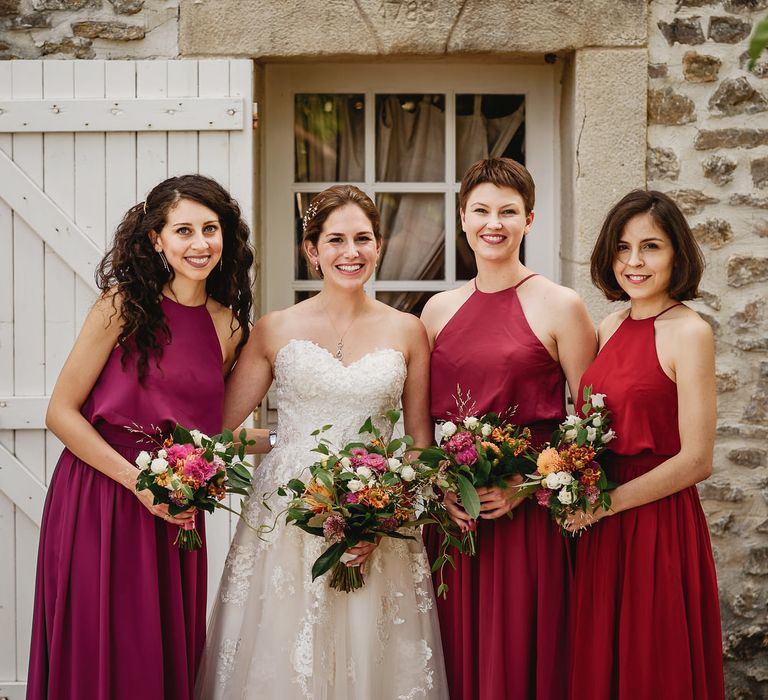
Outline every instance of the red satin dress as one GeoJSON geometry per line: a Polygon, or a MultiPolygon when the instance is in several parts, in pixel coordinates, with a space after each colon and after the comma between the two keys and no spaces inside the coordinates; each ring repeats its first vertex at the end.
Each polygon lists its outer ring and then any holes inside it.
{"type": "MultiPolygon", "coordinates": [[[[695,485],[669,496],[603,519],[577,540],[576,570],[572,603],[572,660],[570,676],[570,698],[600,700],[722,700],[724,693],[721,630],[716,574],[707,525],[695,485]]],[[[618,434],[604,463],[609,479],[621,484],[644,474],[680,451],[677,386],[663,371],[656,354],[654,322],[658,316],[640,320],[625,319],[583,376],[582,386],[591,385],[594,393],[606,393],[606,406],[612,413],[612,426],[618,434]]]]}
{"type": "MultiPolygon", "coordinates": [[[[456,569],[446,566],[445,572],[449,597],[437,601],[451,699],[458,700],[557,700],[566,696],[568,639],[566,613],[570,579],[568,544],[545,510],[529,500],[514,510],[514,517],[477,521],[477,556],[455,556],[456,569]]],[[[456,417],[455,393],[471,392],[478,416],[489,411],[502,412],[517,407],[510,421],[531,427],[535,443],[545,442],[564,415],[565,378],[561,368],[530,329],[516,292],[519,285],[492,294],[475,290],[437,336],[431,358],[431,411],[435,421],[456,417]]],[[[441,537],[437,529],[426,527],[424,537],[430,559],[434,562],[441,537]]]]}

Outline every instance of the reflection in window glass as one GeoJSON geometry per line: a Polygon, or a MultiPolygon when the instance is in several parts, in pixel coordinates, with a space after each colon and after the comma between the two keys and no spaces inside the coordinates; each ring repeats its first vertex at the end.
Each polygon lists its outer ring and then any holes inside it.
{"type": "Polygon", "coordinates": [[[363,94],[297,94],[295,98],[294,122],[295,144],[295,182],[359,182],[364,180],[364,157],[365,103],[363,94]]]}
{"type": "Polygon", "coordinates": [[[420,194],[379,193],[376,198],[376,203],[381,213],[381,230],[384,242],[377,273],[378,280],[441,280],[445,278],[444,194],[420,194]]]}
{"type": "Polygon", "coordinates": [[[295,246],[295,262],[294,267],[296,280],[307,280],[316,279],[309,271],[308,264],[303,252],[303,217],[309,205],[314,197],[318,193],[295,193],[294,198],[295,246]]]}
{"type": "Polygon", "coordinates": [[[456,98],[456,180],[460,181],[467,168],[478,160],[489,157],[510,157],[524,164],[525,116],[524,95],[488,95],[458,94],[456,98]]]}
{"type": "Polygon", "coordinates": [[[432,291],[426,291],[422,292],[377,292],[376,299],[399,310],[420,316],[424,306],[429,299],[438,292],[432,291]]]}
{"type": "Polygon", "coordinates": [[[445,178],[445,95],[407,95],[376,95],[376,180],[384,182],[442,182],[445,178]]]}

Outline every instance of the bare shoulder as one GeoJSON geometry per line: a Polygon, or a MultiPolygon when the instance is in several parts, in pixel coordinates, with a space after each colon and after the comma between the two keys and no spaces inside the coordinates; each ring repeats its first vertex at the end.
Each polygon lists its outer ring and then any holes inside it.
{"type": "Polygon", "coordinates": [[[685,305],[682,305],[671,310],[657,321],[657,334],[663,334],[674,338],[678,342],[682,341],[681,345],[708,343],[714,343],[714,335],[711,327],[697,312],[685,305]]]}
{"type": "Polygon", "coordinates": [[[426,328],[430,338],[436,337],[445,325],[471,295],[473,290],[472,283],[466,283],[460,287],[438,293],[431,297],[425,305],[421,315],[421,320],[426,328]]]}
{"type": "Polygon", "coordinates": [[[124,299],[122,295],[115,286],[102,293],[96,300],[93,305],[91,312],[95,318],[99,319],[104,328],[109,328],[114,322],[118,328],[122,326],[122,311],[124,299]]]}
{"type": "Polygon", "coordinates": [[[524,294],[528,290],[550,309],[563,313],[567,313],[584,308],[584,303],[580,296],[574,289],[559,284],[542,275],[537,275],[520,287],[520,294],[524,294]]]}

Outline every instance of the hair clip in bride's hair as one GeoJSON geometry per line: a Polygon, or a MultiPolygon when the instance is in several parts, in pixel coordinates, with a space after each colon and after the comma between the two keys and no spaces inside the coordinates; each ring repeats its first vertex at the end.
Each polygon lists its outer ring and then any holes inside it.
{"type": "Polygon", "coordinates": [[[146,216],[147,212],[147,204],[146,200],[142,203],[143,212],[146,216]]]}
{"type": "Polygon", "coordinates": [[[323,199],[319,199],[312,202],[305,212],[303,219],[303,231],[305,234],[309,224],[316,214],[318,210],[319,206],[322,203],[323,199]]]}

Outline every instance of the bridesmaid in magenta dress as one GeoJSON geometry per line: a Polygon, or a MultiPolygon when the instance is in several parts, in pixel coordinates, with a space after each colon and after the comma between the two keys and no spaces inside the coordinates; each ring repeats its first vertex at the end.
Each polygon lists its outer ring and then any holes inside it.
{"type": "Polygon", "coordinates": [[[599,700],[721,700],[724,696],[721,631],[716,575],[707,525],[694,484],[710,476],[716,419],[713,335],[708,324],[681,302],[695,297],[703,269],[702,255],[684,218],[674,203],[663,193],[636,190],[626,195],[608,214],[592,256],[592,278],[610,300],[630,300],[630,306],[607,317],[599,328],[600,353],[581,381],[605,397],[618,438],[611,442],[605,468],[610,479],[619,485],[612,494],[612,510],[572,518],[570,526],[574,531],[593,525],[578,541],[573,601],[573,645],[569,697],[599,700]]]}
{"type": "MultiPolygon", "coordinates": [[[[565,413],[565,384],[574,389],[597,349],[594,329],[577,294],[529,271],[519,260],[520,243],[533,223],[534,184],[526,168],[511,159],[494,158],[477,162],[465,173],[460,192],[461,221],[477,261],[478,277],[460,288],[436,295],[427,304],[422,317],[432,344],[431,377],[431,412],[436,421],[455,417],[457,384],[463,394],[470,393],[477,413],[515,411],[511,421],[530,427],[536,443],[546,441],[565,413]]],[[[568,544],[542,508],[515,498],[515,482],[506,488],[480,489],[481,515],[474,524],[451,493],[444,498],[451,516],[462,528],[477,527],[478,554],[474,557],[455,556],[456,568],[445,567],[448,597],[437,601],[451,697],[458,700],[549,699],[565,698],[567,658],[566,610],[570,578],[568,544]]],[[[425,543],[434,560],[441,536],[437,530],[425,528],[425,543]]]]}
{"type": "Polygon", "coordinates": [[[48,409],[47,426],[66,444],[50,483],[41,527],[27,697],[34,700],[190,699],[204,643],[206,604],[206,549],[183,553],[173,543],[179,528],[192,517],[204,540],[202,513],[170,516],[166,505],[154,505],[150,492],[135,492],[136,455],[149,446],[129,426],[169,433],[177,421],[213,435],[222,429],[224,376],[247,337],[250,306],[249,271],[253,258],[248,245],[249,232],[236,204],[222,187],[208,178],[192,175],[168,179],[151,190],[146,202],[131,208],[116,231],[114,243],[98,269],[102,294],[88,316],[57,381],[48,409]]]}

